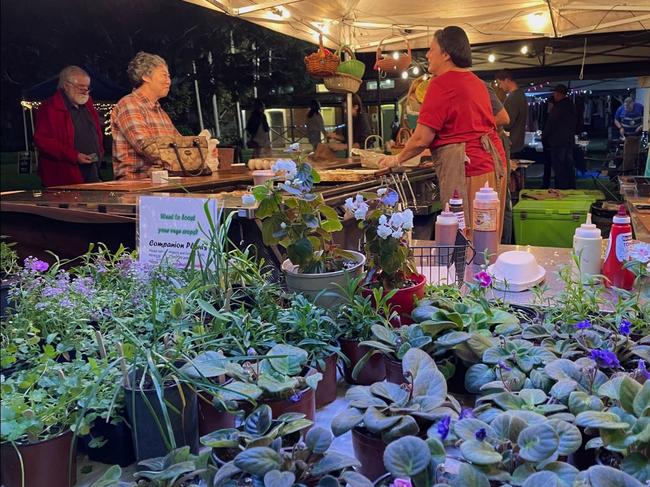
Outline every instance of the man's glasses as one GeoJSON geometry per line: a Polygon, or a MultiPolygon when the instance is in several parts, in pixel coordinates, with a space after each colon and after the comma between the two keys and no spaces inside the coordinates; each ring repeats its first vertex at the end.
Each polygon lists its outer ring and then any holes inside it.
{"type": "Polygon", "coordinates": [[[74,83],[70,81],[66,81],[66,83],[72,86],[78,91],[81,93],[90,93],[91,89],[89,85],[82,85],[74,83]]]}

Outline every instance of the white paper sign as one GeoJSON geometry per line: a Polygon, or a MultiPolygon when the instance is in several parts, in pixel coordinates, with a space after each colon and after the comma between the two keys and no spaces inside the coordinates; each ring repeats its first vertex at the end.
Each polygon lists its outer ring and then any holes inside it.
{"type": "MultiPolygon", "coordinates": [[[[218,225],[217,209],[216,200],[190,197],[175,197],[141,196],[139,200],[138,251],[140,262],[146,265],[159,265],[163,259],[178,267],[184,267],[187,263],[193,248],[199,240],[207,241],[207,237],[204,232],[208,232],[210,228],[206,213],[205,205],[208,201],[208,210],[215,225],[218,225]]],[[[199,253],[206,253],[199,249],[199,253]]]]}

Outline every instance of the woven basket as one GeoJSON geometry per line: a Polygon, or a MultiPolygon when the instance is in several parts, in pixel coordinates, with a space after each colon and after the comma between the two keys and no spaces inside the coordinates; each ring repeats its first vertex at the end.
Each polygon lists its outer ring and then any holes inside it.
{"type": "Polygon", "coordinates": [[[339,93],[356,93],[360,88],[362,81],[361,79],[351,75],[343,73],[337,73],[332,76],[325,77],[323,81],[325,86],[330,92],[339,93]]]}
{"type": "Polygon", "coordinates": [[[319,37],[319,50],[305,57],[304,60],[307,72],[312,76],[318,78],[322,78],[334,75],[341,59],[335,54],[328,50],[323,45],[322,34],[319,37]]]}
{"type": "Polygon", "coordinates": [[[375,70],[382,71],[389,73],[400,73],[407,70],[411,64],[412,60],[410,45],[408,39],[404,37],[407,51],[406,54],[402,53],[401,52],[397,60],[393,58],[392,54],[382,54],[382,44],[387,38],[382,39],[379,44],[376,53],[376,60],[374,68],[375,70]]]}
{"type": "Polygon", "coordinates": [[[425,80],[424,75],[415,79],[411,84],[405,100],[405,105],[407,114],[414,115],[419,115],[420,110],[431,78],[425,80]]]}
{"type": "Polygon", "coordinates": [[[337,73],[342,73],[351,75],[357,78],[362,79],[365,73],[366,67],[364,63],[356,59],[354,52],[347,46],[343,46],[337,51],[337,55],[342,59],[341,52],[346,52],[350,57],[350,59],[343,61],[341,61],[337,68],[337,73]]]}
{"type": "Polygon", "coordinates": [[[404,147],[405,147],[406,143],[412,134],[411,130],[402,126],[397,133],[395,142],[391,148],[391,154],[395,155],[399,154],[404,147]]]}

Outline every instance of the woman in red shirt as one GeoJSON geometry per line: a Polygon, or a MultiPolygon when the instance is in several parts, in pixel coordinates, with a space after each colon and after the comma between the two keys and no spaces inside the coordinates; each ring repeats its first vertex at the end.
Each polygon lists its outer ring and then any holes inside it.
{"type": "Polygon", "coordinates": [[[472,207],[474,195],[486,182],[497,190],[502,207],[499,219],[499,235],[502,227],[506,188],[505,167],[505,152],[497,134],[488,92],[483,82],[468,69],[472,64],[470,43],[464,30],[455,26],[450,26],[436,32],[427,55],[429,65],[428,70],[434,77],[431,81],[421,108],[416,129],[403,150],[397,156],[388,156],[379,161],[382,167],[398,166],[429,148],[432,154],[440,185],[440,196],[443,204],[450,199],[455,189],[461,193],[465,202],[467,226],[471,230],[472,221],[472,207]]]}

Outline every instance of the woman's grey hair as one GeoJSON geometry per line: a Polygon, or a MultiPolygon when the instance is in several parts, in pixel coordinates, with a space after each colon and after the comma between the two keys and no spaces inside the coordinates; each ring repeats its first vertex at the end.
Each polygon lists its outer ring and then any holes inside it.
{"type": "Polygon", "coordinates": [[[156,67],[161,66],[167,66],[166,61],[160,56],[141,51],[136,54],[136,55],[129,63],[127,70],[128,77],[133,86],[137,88],[143,84],[143,76],[149,76],[156,67]]]}
{"type": "Polygon", "coordinates": [[[81,68],[75,65],[70,65],[61,70],[58,81],[58,88],[62,89],[64,84],[69,81],[74,77],[85,77],[90,78],[87,72],[81,68]]]}

